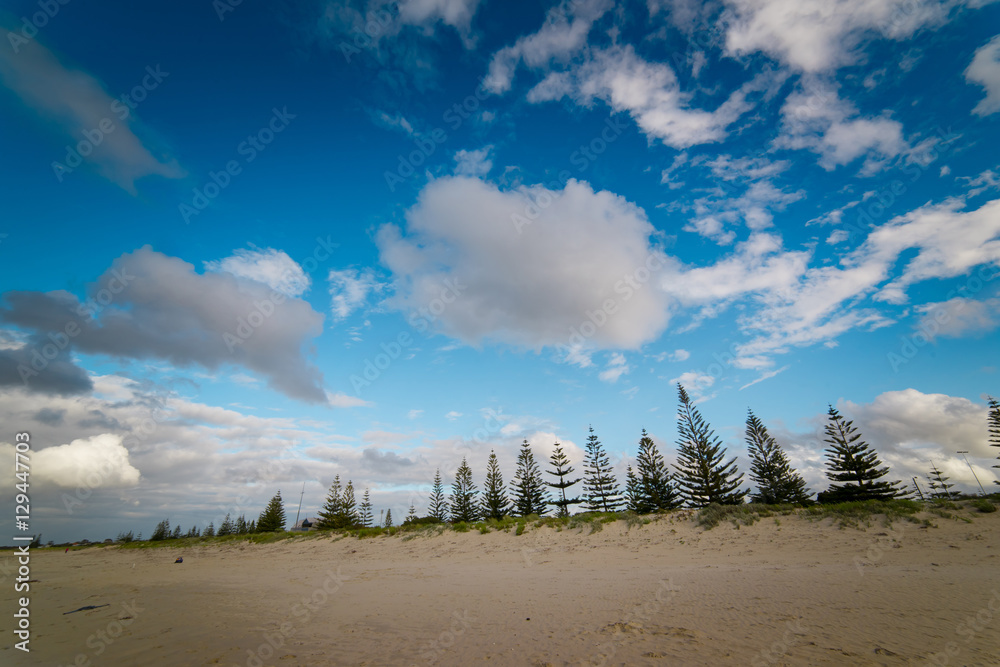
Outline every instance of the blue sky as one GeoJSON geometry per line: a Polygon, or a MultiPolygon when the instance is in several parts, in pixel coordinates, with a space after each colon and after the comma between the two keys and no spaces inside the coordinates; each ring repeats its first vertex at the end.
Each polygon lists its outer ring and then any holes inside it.
{"type": "Polygon", "coordinates": [[[828,403],[852,418],[901,480],[924,475],[934,461],[964,490],[979,488],[958,450],[966,450],[985,485],[994,479],[986,432],[986,395],[996,395],[1000,314],[1000,175],[996,159],[1000,106],[1000,6],[989,2],[762,0],[534,3],[439,0],[227,4],[221,1],[164,4],[12,2],[0,15],[0,144],[5,150],[0,323],[0,458],[12,459],[14,431],[32,433],[34,528],[57,540],[148,530],[163,517],[187,527],[241,512],[255,516],[279,487],[293,512],[305,483],[304,514],[314,514],[335,474],[371,491],[375,508],[422,509],[436,467],[450,478],[464,456],[481,484],[489,451],[496,449],[508,480],[523,438],[544,458],[560,441],[577,465],[591,424],[622,472],[644,427],[674,460],[677,381],[685,384],[732,453],[744,460],[743,427],[748,407],[764,420],[816,491],[824,489],[822,428],[828,403]]]}

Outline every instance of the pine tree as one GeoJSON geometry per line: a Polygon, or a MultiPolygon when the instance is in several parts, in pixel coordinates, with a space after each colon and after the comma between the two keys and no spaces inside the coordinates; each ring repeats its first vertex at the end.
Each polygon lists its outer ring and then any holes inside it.
{"type": "Polygon", "coordinates": [[[672,476],[654,442],[643,428],[639,444],[639,449],[637,457],[637,475],[640,492],[637,512],[645,513],[676,508],[681,504],[678,492],[673,481],[672,476]]]}
{"type": "Polygon", "coordinates": [[[527,516],[533,514],[544,515],[547,509],[547,500],[544,483],[541,477],[541,472],[535,460],[528,441],[524,440],[518,457],[516,473],[511,482],[511,494],[513,506],[512,511],[519,516],[527,516]]]}
{"type": "Polygon", "coordinates": [[[186,537],[196,537],[194,538],[200,537],[200,532],[197,526],[195,525],[187,532],[186,537]]]}
{"type": "Polygon", "coordinates": [[[429,500],[429,509],[428,507],[429,516],[436,518],[443,523],[448,521],[449,509],[449,504],[443,492],[443,485],[439,468],[436,472],[431,494],[429,500]]]}
{"type": "Polygon", "coordinates": [[[472,478],[472,472],[464,457],[462,463],[458,469],[452,487],[452,492],[450,504],[452,523],[465,522],[476,522],[479,517],[479,508],[475,497],[478,492],[472,478]]]}
{"type": "Polygon", "coordinates": [[[626,509],[629,511],[639,513],[645,510],[643,489],[630,464],[628,464],[626,472],[626,482],[627,480],[625,495],[626,509]]]}
{"type": "Polygon", "coordinates": [[[610,460],[594,432],[591,426],[587,442],[584,463],[584,479],[583,488],[586,501],[585,508],[590,511],[616,512],[621,508],[623,502],[610,460]]]}
{"type": "Polygon", "coordinates": [[[269,502],[257,520],[257,533],[284,531],[286,520],[280,489],[276,494],[269,502]]]}
{"type": "Polygon", "coordinates": [[[372,527],[372,506],[370,500],[370,496],[369,489],[366,487],[360,507],[360,514],[359,519],[362,527],[372,527]]]}
{"type": "Polygon", "coordinates": [[[947,483],[950,478],[943,475],[941,471],[932,462],[932,471],[928,477],[929,481],[929,486],[932,491],[932,498],[942,498],[951,499],[952,495],[950,488],[955,485],[947,483]]]}
{"type": "Polygon", "coordinates": [[[391,508],[386,511],[383,527],[388,528],[393,526],[393,522],[391,512],[391,508]]]}
{"type": "Polygon", "coordinates": [[[228,512],[223,521],[220,525],[217,532],[217,536],[225,536],[235,534],[235,526],[228,512]]]}
{"type": "MultiPolygon", "coordinates": [[[[989,410],[988,419],[989,445],[1000,448],[1000,403],[994,397],[988,397],[989,410]]],[[[994,483],[1000,485],[1000,480],[994,480],[994,483]]],[[[1000,463],[992,467],[995,468],[1000,468],[1000,463]]],[[[1000,455],[998,455],[996,460],[1000,461],[1000,455]]]]}
{"type": "Polygon", "coordinates": [[[823,440],[831,446],[826,449],[827,467],[827,477],[834,483],[817,498],[820,502],[833,503],[862,500],[885,500],[908,495],[900,482],[877,481],[889,473],[889,468],[882,465],[877,453],[862,440],[860,432],[833,407],[829,405],[828,422],[825,430],[827,437],[823,440]]]}
{"type": "Polygon", "coordinates": [[[347,527],[355,527],[360,523],[357,511],[353,485],[351,480],[349,480],[344,490],[341,505],[344,521],[347,527]]]}
{"type": "Polygon", "coordinates": [[[213,537],[216,535],[214,526],[214,522],[210,522],[207,526],[202,533],[202,537],[213,537]]]}
{"type": "Polygon", "coordinates": [[[239,518],[236,520],[235,527],[235,533],[240,535],[249,533],[247,521],[246,523],[245,516],[241,514],[239,518]]]}
{"type": "Polygon", "coordinates": [[[174,529],[172,536],[173,539],[180,539],[182,536],[181,528],[180,525],[176,525],[174,529]]]}
{"type": "Polygon", "coordinates": [[[148,541],[159,541],[168,539],[170,536],[170,527],[169,520],[164,520],[158,523],[148,541]]]}
{"type": "Polygon", "coordinates": [[[684,387],[678,383],[678,392],[680,404],[678,412],[678,453],[677,462],[674,466],[677,471],[677,481],[684,500],[693,507],[703,507],[713,503],[728,505],[742,504],[747,491],[739,489],[744,474],[738,473],[735,457],[724,463],[726,451],[721,442],[693,405],[684,387]]]}
{"type": "Polygon", "coordinates": [[[747,449],[751,459],[751,479],[757,486],[757,492],[750,497],[755,502],[769,504],[780,504],[784,503],[807,504],[811,501],[809,492],[802,477],[791,467],[785,453],[760,420],[753,412],[749,409],[746,424],[746,436],[747,449]]]}
{"type": "Polygon", "coordinates": [[[491,450],[488,465],[482,505],[482,515],[486,518],[501,519],[510,512],[510,503],[508,498],[497,458],[495,452],[491,450]]]}
{"type": "Polygon", "coordinates": [[[549,462],[554,469],[545,472],[559,479],[557,482],[544,482],[548,487],[558,489],[559,497],[549,503],[557,508],[557,517],[569,517],[569,505],[582,503],[583,499],[579,497],[566,498],[566,489],[580,482],[581,478],[570,480],[565,479],[575,471],[558,442],[556,443],[549,462]]]}
{"type": "Polygon", "coordinates": [[[328,492],[323,508],[319,511],[318,516],[317,528],[322,529],[341,529],[345,528],[349,525],[343,509],[343,494],[338,474],[334,480],[328,492]]]}

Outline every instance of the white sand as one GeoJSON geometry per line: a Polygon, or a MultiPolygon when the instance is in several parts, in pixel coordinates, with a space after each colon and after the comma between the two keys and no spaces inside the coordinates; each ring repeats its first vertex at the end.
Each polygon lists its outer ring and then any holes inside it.
{"type": "Polygon", "coordinates": [[[684,513],[627,531],[624,522],[609,524],[600,532],[531,529],[519,537],[511,533],[446,532],[438,537],[298,540],[267,545],[134,550],[105,547],[72,552],[35,552],[32,559],[32,654],[13,650],[10,629],[15,596],[9,577],[0,593],[5,639],[0,655],[2,665],[724,665],[1000,665],[1000,514],[961,513],[973,523],[928,515],[936,529],[898,520],[892,528],[838,529],[829,519],[814,523],[798,517],[769,518],[737,530],[728,523],[706,532],[684,513]],[[63,615],[66,610],[107,603],[109,607],[63,615]]]}

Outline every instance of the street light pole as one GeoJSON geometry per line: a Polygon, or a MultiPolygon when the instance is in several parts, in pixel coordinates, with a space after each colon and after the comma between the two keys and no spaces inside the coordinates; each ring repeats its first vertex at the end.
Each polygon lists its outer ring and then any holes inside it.
{"type": "Polygon", "coordinates": [[[986,495],[985,490],[982,485],[971,464],[968,460],[966,454],[969,453],[968,450],[963,450],[961,451],[957,451],[958,454],[962,454],[966,461],[975,478],[981,489],[983,497],[987,496],[986,495]]]}

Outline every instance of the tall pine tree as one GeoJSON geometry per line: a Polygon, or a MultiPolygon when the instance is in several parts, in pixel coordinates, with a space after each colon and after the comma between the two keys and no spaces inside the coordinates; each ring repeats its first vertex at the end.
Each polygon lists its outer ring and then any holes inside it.
{"type": "Polygon", "coordinates": [[[949,477],[943,475],[941,471],[932,462],[932,470],[928,477],[929,481],[929,486],[932,491],[931,497],[936,498],[952,499],[952,495],[950,488],[955,485],[948,483],[949,477]]]}
{"type": "Polygon", "coordinates": [[[554,469],[546,471],[559,480],[555,482],[544,482],[548,487],[557,489],[559,496],[549,503],[557,507],[557,517],[569,517],[569,505],[582,503],[583,499],[579,497],[571,497],[567,498],[566,489],[580,482],[582,478],[567,479],[574,471],[560,444],[556,443],[549,462],[554,469]]]}
{"type": "Polygon", "coordinates": [[[592,427],[589,428],[590,434],[587,439],[584,463],[584,479],[583,488],[586,501],[585,507],[589,511],[616,512],[621,508],[623,502],[609,457],[604,450],[592,427]]]}
{"type": "Polygon", "coordinates": [[[693,507],[703,507],[713,503],[728,505],[742,504],[747,491],[739,489],[743,475],[737,471],[735,456],[725,463],[726,450],[719,439],[692,403],[684,387],[678,383],[679,406],[678,417],[678,460],[674,466],[677,471],[676,478],[684,500],[693,507]]]}
{"type": "Polygon", "coordinates": [[[864,441],[852,421],[844,419],[837,410],[829,406],[825,442],[831,445],[826,449],[827,467],[827,477],[833,482],[827,490],[819,495],[818,500],[823,503],[833,503],[864,500],[886,500],[907,495],[901,481],[890,482],[882,480],[889,472],[889,468],[883,465],[875,451],[864,441]]]}
{"type": "Polygon", "coordinates": [[[435,476],[429,502],[428,512],[430,516],[435,518],[442,522],[447,522],[449,517],[449,504],[443,492],[443,485],[440,470],[437,470],[435,476]]]}
{"type": "Polygon", "coordinates": [[[231,519],[230,515],[228,512],[224,519],[220,525],[218,529],[217,536],[224,536],[228,535],[235,534],[235,525],[231,519]]]}
{"type": "Polygon", "coordinates": [[[276,532],[284,530],[286,519],[281,495],[279,490],[262,512],[256,523],[256,528],[257,532],[276,532]]]}
{"type": "Polygon", "coordinates": [[[372,506],[370,500],[370,493],[368,488],[366,488],[363,497],[359,510],[359,520],[362,527],[372,527],[372,506]]]}
{"type": "MultiPolygon", "coordinates": [[[[994,397],[988,397],[989,410],[988,419],[989,445],[1000,448],[1000,403],[994,397]]],[[[994,480],[995,484],[1000,485],[1000,480],[994,480]]],[[[1000,468],[1000,463],[992,467],[995,468],[1000,468]]],[[[998,455],[996,460],[1000,461],[1000,455],[998,455]]]]}
{"type": "Polygon", "coordinates": [[[360,523],[357,511],[353,485],[352,481],[349,480],[344,490],[341,505],[342,510],[346,527],[355,527],[360,523]]]}
{"type": "Polygon", "coordinates": [[[528,441],[524,440],[519,453],[515,475],[511,482],[511,495],[514,513],[519,516],[527,516],[533,514],[541,516],[546,513],[548,500],[540,470],[535,460],[528,441]]]}
{"type": "Polygon", "coordinates": [[[510,502],[508,498],[496,454],[491,450],[487,468],[487,472],[482,505],[482,515],[486,518],[501,519],[510,512],[510,502]]]}
{"type": "Polygon", "coordinates": [[[334,480],[330,488],[323,507],[318,514],[319,521],[316,528],[323,529],[341,529],[345,528],[349,525],[344,510],[341,483],[338,474],[334,480]]]}
{"type": "Polygon", "coordinates": [[[654,442],[643,428],[639,444],[639,449],[637,457],[637,475],[640,492],[636,512],[644,513],[671,509],[680,506],[680,498],[669,471],[666,466],[663,458],[654,442]]]}
{"type": "Polygon", "coordinates": [[[757,492],[750,496],[754,502],[769,504],[807,504],[811,501],[809,492],[802,477],[792,468],[784,452],[757,416],[749,409],[746,424],[746,442],[751,461],[750,478],[757,486],[757,492]]]}
{"type": "Polygon", "coordinates": [[[393,522],[391,512],[391,508],[386,511],[383,527],[388,528],[393,526],[393,522]]]}
{"type": "Polygon", "coordinates": [[[641,485],[630,464],[628,464],[626,472],[626,489],[625,493],[626,509],[629,511],[639,513],[645,511],[644,493],[641,485]]]}
{"type": "Polygon", "coordinates": [[[456,476],[452,486],[452,492],[450,504],[452,522],[476,522],[479,518],[479,508],[475,498],[478,493],[472,477],[472,472],[464,456],[462,462],[456,472],[456,476]]]}

